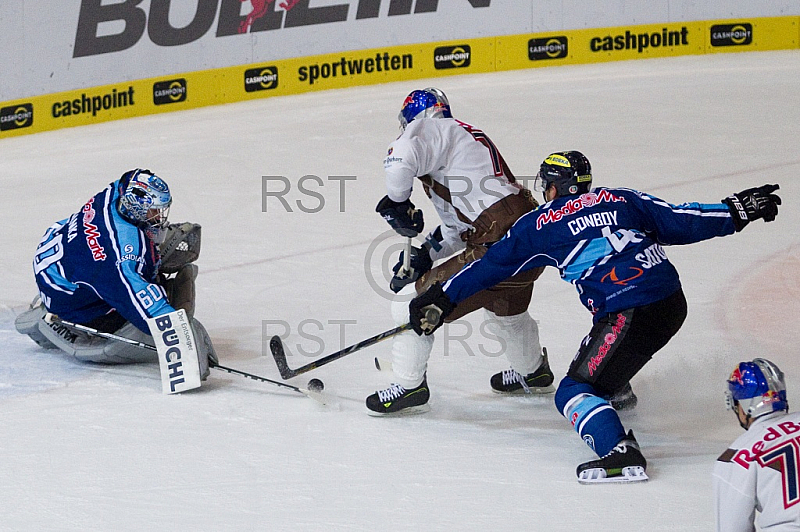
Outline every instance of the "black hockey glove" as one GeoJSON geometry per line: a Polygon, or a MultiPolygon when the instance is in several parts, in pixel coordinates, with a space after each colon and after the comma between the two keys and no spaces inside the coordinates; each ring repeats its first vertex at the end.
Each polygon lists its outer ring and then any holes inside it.
{"type": "Polygon", "coordinates": [[[414,204],[409,199],[398,203],[390,199],[388,195],[381,199],[376,207],[376,211],[381,215],[398,234],[405,237],[415,237],[422,231],[424,224],[422,211],[415,208],[414,204]]]}
{"type": "Polygon", "coordinates": [[[741,192],[733,194],[722,200],[729,208],[736,231],[741,231],[748,223],[762,218],[767,222],[774,221],[778,212],[778,205],[781,205],[781,198],[773,193],[780,188],[777,184],[747,189],[741,192]]]}
{"type": "Polygon", "coordinates": [[[443,290],[441,284],[435,282],[427,291],[413,299],[409,304],[409,309],[410,323],[413,330],[419,335],[430,335],[443,324],[446,317],[450,315],[456,306],[451,301],[447,294],[443,290]]]}
{"type": "Polygon", "coordinates": [[[410,270],[407,272],[403,272],[404,259],[405,252],[401,251],[398,262],[393,268],[394,275],[390,282],[390,289],[396,294],[405,286],[416,281],[421,275],[429,271],[433,267],[433,262],[430,256],[430,245],[427,241],[421,248],[411,247],[410,264],[410,270]]]}

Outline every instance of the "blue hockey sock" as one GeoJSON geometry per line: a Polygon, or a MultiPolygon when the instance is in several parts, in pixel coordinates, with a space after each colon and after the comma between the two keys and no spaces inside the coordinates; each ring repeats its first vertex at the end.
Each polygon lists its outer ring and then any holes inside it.
{"type": "Polygon", "coordinates": [[[606,400],[600,397],[597,391],[590,384],[578,382],[566,376],[561,382],[555,395],[556,406],[563,416],[569,420],[580,437],[601,457],[611,451],[615,445],[625,437],[625,432],[616,412],[606,400]]]}

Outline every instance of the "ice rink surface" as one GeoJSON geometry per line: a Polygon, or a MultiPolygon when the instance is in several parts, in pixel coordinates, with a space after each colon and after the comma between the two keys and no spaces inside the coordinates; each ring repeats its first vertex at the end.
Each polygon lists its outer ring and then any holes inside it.
{"type": "MultiPolygon", "coordinates": [[[[800,402],[800,351],[795,330],[800,314],[800,210],[800,51],[671,58],[452,77],[312,93],[166,114],[0,140],[1,208],[6,227],[0,236],[0,471],[0,530],[176,530],[365,531],[388,530],[712,531],[711,472],[715,459],[742,430],[723,404],[723,384],[736,362],[758,356],[770,358],[786,372],[790,405],[800,402]],[[632,380],[640,405],[622,418],[634,430],[648,460],[649,483],[584,487],[576,482],[575,466],[594,456],[546,397],[502,397],[491,393],[488,377],[508,366],[497,345],[482,335],[480,313],[439,331],[428,371],[432,411],[422,416],[378,420],[365,414],[364,397],[391,382],[391,373],[376,371],[372,359],[389,355],[388,341],[290,381],[303,386],[311,376],[324,380],[331,404],[326,407],[291,391],[216,371],[200,390],[177,396],[162,396],[157,365],[110,367],[87,365],[37,346],[14,331],[13,321],[36,294],[30,262],[39,237],[50,224],[77,211],[87,199],[130,168],[148,167],[169,181],[175,199],[171,221],[194,221],[204,226],[196,313],[215,342],[222,364],[279,380],[265,344],[271,334],[285,334],[293,368],[394,326],[385,293],[387,273],[403,240],[390,234],[373,207],[385,193],[381,159],[398,132],[396,116],[407,92],[433,84],[448,93],[455,116],[486,131],[517,175],[534,175],[542,159],[552,151],[578,149],[592,161],[595,184],[637,188],[672,202],[715,202],[734,191],[779,182],[784,203],[774,224],[753,223],[738,235],[666,250],[682,276],[690,312],[682,331],[632,380]]],[[[571,287],[550,268],[537,283],[531,307],[559,380],[592,321],[571,287]]],[[[426,213],[428,230],[436,227],[435,213],[421,189],[412,198],[426,213]]]]}

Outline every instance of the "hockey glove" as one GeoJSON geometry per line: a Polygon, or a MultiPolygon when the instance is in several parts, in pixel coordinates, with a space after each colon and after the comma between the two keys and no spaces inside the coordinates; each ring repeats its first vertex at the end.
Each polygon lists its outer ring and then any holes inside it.
{"type": "Polygon", "coordinates": [[[781,205],[781,198],[773,193],[780,188],[777,184],[747,189],[741,192],[733,194],[721,201],[728,206],[736,232],[741,231],[748,223],[762,218],[767,222],[774,221],[778,212],[778,205],[781,205]]]}
{"type": "Polygon", "coordinates": [[[410,270],[407,272],[403,272],[404,258],[405,251],[401,251],[398,262],[393,268],[394,275],[390,282],[390,289],[396,294],[405,286],[416,281],[421,275],[427,272],[432,268],[433,262],[430,256],[430,245],[427,241],[421,248],[411,247],[410,264],[410,270]]]}
{"type": "Polygon", "coordinates": [[[450,315],[456,306],[450,299],[448,295],[443,291],[441,284],[435,282],[427,291],[413,299],[409,304],[409,309],[410,323],[413,330],[419,335],[430,335],[443,324],[446,317],[450,315]]]}
{"type": "Polygon", "coordinates": [[[409,199],[402,202],[395,202],[387,196],[381,199],[376,207],[376,211],[381,215],[398,234],[405,237],[415,237],[422,231],[424,224],[422,211],[415,208],[414,204],[409,199]]]}

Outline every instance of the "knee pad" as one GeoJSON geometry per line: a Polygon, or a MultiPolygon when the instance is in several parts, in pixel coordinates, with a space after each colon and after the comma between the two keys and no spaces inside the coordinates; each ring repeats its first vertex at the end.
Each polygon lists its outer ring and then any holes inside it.
{"type": "Polygon", "coordinates": [[[513,369],[522,375],[526,375],[535,371],[542,364],[542,350],[539,338],[538,326],[527,311],[513,316],[498,316],[488,309],[484,309],[484,315],[486,320],[486,329],[503,343],[506,355],[513,369]]]}
{"type": "Polygon", "coordinates": [[[608,453],[625,435],[624,429],[615,410],[611,406],[609,402],[599,396],[597,391],[589,384],[578,382],[569,377],[564,377],[559,385],[555,395],[555,403],[558,410],[571,424],[583,441],[601,457],[608,453]]]}

